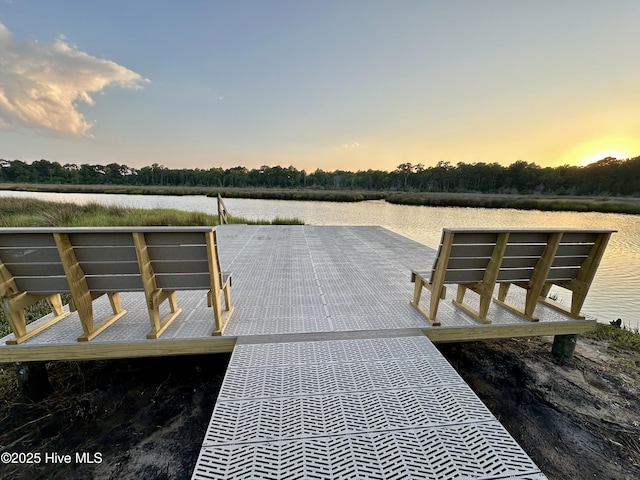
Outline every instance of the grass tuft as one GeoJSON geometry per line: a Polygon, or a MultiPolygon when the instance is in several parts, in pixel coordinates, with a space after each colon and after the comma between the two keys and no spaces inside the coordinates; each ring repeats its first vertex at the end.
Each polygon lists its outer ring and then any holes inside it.
{"type": "Polygon", "coordinates": [[[606,324],[598,323],[593,331],[585,333],[584,336],[594,340],[605,340],[610,342],[610,347],[615,348],[620,348],[629,350],[640,351],[640,329],[631,329],[627,327],[618,328],[614,326],[606,324]]]}

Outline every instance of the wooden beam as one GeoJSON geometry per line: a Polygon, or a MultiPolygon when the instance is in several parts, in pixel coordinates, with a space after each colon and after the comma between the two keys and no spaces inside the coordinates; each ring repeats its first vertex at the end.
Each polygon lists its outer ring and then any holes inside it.
{"type": "Polygon", "coordinates": [[[161,338],[153,342],[146,340],[119,343],[113,342],[95,342],[71,344],[59,344],[37,345],[25,344],[13,346],[3,346],[0,350],[0,363],[7,363],[19,361],[87,360],[143,357],[219,353],[232,352],[236,342],[236,337],[209,337],[201,339],[185,339],[177,340],[161,338]]]}
{"type": "Polygon", "coordinates": [[[71,294],[73,298],[74,307],[77,311],[79,315],[84,333],[88,337],[92,335],[94,331],[94,327],[92,303],[91,294],[87,285],[86,279],[75,254],[68,235],[63,233],[54,233],[53,235],[65,273],[71,294]]]}
{"type": "Polygon", "coordinates": [[[549,234],[549,239],[545,248],[539,260],[534,268],[527,292],[524,313],[525,318],[534,320],[533,313],[543,290],[556,254],[563,236],[562,232],[549,234]]]}
{"type": "MultiPolygon", "coordinates": [[[[24,310],[13,311],[13,307],[9,305],[5,309],[7,319],[14,332],[14,339],[10,339],[6,341],[6,345],[15,345],[20,344],[37,334],[52,326],[61,320],[70,315],[70,311],[62,311],[45,322],[41,323],[36,327],[28,328],[24,314],[24,310]]],[[[18,295],[23,295],[27,297],[31,297],[31,301],[30,305],[46,297],[40,295],[32,296],[23,292],[18,295]]]]}
{"type": "Polygon", "coordinates": [[[175,291],[166,291],[158,288],[155,275],[149,255],[144,232],[133,232],[132,234],[146,301],[147,308],[151,325],[151,329],[147,335],[147,339],[158,339],[162,334],[178,316],[182,310],[177,307],[176,296],[175,291]],[[169,302],[171,312],[160,319],[159,307],[167,298],[169,302]]]}
{"type": "Polygon", "coordinates": [[[547,285],[547,280],[549,273],[562,239],[563,233],[560,231],[554,231],[548,235],[547,243],[544,248],[532,272],[529,281],[524,283],[516,282],[516,284],[521,285],[526,291],[525,303],[524,308],[519,308],[505,301],[511,283],[501,283],[499,289],[498,297],[494,299],[495,303],[509,310],[527,320],[533,322],[537,322],[538,318],[534,315],[536,305],[538,304],[544,291],[548,290],[547,285]]]}
{"type": "Polygon", "coordinates": [[[422,331],[428,338],[434,342],[458,342],[490,339],[535,336],[560,335],[567,334],[579,334],[595,329],[596,321],[585,320],[583,321],[543,322],[506,325],[497,325],[497,324],[451,327],[444,326],[435,328],[426,328],[422,331]]]}
{"type": "Polygon", "coordinates": [[[65,273],[70,291],[73,298],[73,307],[77,311],[80,318],[84,334],[77,338],[78,342],[85,342],[90,341],[120,318],[126,314],[126,310],[114,311],[113,314],[102,320],[100,323],[96,324],[93,315],[93,311],[92,302],[95,297],[103,293],[91,292],[88,287],[85,275],[75,254],[73,246],[67,233],[53,233],[54,238],[65,273]]]}
{"type": "Polygon", "coordinates": [[[230,303],[231,299],[230,294],[230,281],[224,282],[226,311],[222,310],[220,294],[222,290],[222,275],[217,248],[217,235],[214,229],[205,233],[207,248],[207,258],[209,266],[209,270],[211,287],[208,296],[209,301],[214,313],[215,326],[212,335],[217,336],[222,335],[233,313],[234,308],[230,303]]]}
{"type": "Polygon", "coordinates": [[[581,284],[584,288],[579,291],[575,290],[572,293],[571,314],[575,315],[579,315],[586,297],[586,296],[605,251],[607,245],[612,234],[610,233],[600,233],[597,238],[587,258],[583,263],[576,277],[576,283],[581,284]]]}
{"type": "Polygon", "coordinates": [[[443,291],[447,265],[453,245],[454,234],[451,232],[443,232],[442,242],[432,277],[430,282],[425,284],[431,291],[428,319],[435,325],[437,321],[437,312],[443,291]]]}
{"type": "Polygon", "coordinates": [[[456,299],[453,303],[475,319],[481,323],[486,324],[491,323],[487,316],[496,282],[499,274],[502,261],[508,243],[509,237],[509,232],[502,232],[497,235],[496,242],[491,257],[488,262],[485,270],[482,282],[468,287],[464,285],[459,285],[456,299]],[[475,310],[463,301],[467,288],[470,288],[480,296],[479,309],[475,310]]]}

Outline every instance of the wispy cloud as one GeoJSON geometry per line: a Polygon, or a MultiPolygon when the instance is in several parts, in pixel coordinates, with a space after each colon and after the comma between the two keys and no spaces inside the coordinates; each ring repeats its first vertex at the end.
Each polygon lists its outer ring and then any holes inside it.
{"type": "Polygon", "coordinates": [[[7,28],[0,22],[0,127],[5,128],[21,126],[76,136],[90,136],[87,131],[93,126],[77,108],[78,103],[83,102],[90,105],[94,103],[91,95],[103,91],[106,87],[141,88],[142,83],[149,82],[138,74],[112,61],[96,58],[68,44],[62,35],[52,43],[43,43],[36,41],[16,42],[7,28]]]}
{"type": "Polygon", "coordinates": [[[339,146],[339,149],[342,150],[354,150],[360,148],[360,143],[356,141],[352,142],[343,144],[339,146]]]}

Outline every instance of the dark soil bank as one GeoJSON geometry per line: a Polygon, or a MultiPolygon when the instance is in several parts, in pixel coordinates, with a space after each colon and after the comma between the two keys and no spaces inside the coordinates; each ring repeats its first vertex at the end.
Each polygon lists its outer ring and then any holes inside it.
{"type": "Polygon", "coordinates": [[[573,359],[567,360],[551,355],[551,338],[531,338],[439,345],[440,350],[491,411],[496,416],[550,480],[583,479],[590,478],[620,480],[640,479],[640,382],[637,374],[640,361],[636,352],[619,351],[612,355],[603,342],[580,339],[573,359]]]}
{"type": "Polygon", "coordinates": [[[12,452],[41,452],[41,463],[29,465],[0,465],[0,478],[25,479],[185,479],[191,476],[230,355],[193,356],[82,362],[54,362],[49,364],[49,374],[55,393],[44,401],[34,404],[16,404],[9,407],[3,405],[0,423],[0,450],[12,452]],[[71,454],[71,463],[45,463],[45,453],[71,454]],[[77,461],[75,453],[84,453],[95,463],[82,463],[77,461]]]}
{"type": "MultiPolygon", "coordinates": [[[[48,367],[55,393],[44,401],[33,404],[6,401],[0,404],[0,451],[54,453],[73,456],[71,463],[19,465],[0,465],[0,478],[25,479],[187,479],[191,476],[229,357],[225,355],[200,356],[81,362],[51,362],[48,367]],[[84,452],[92,459],[99,453],[100,463],[77,463],[75,454],[84,452]]],[[[597,478],[623,480],[640,478],[640,378],[638,374],[640,363],[637,352],[623,350],[611,352],[603,341],[580,339],[574,359],[564,360],[552,356],[548,337],[440,345],[441,351],[547,476],[552,480],[597,478]]],[[[5,381],[13,372],[13,365],[2,365],[5,381]]],[[[19,394],[14,387],[13,400],[19,394]]]]}

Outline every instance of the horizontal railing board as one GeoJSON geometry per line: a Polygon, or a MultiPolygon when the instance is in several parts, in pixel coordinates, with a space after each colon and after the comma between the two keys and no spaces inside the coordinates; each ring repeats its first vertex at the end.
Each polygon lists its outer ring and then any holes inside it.
{"type": "Polygon", "coordinates": [[[20,234],[10,234],[0,233],[0,249],[8,247],[19,247],[23,248],[28,247],[50,247],[55,248],[56,246],[54,238],[51,234],[28,234],[24,233],[20,234]]]}
{"type": "Polygon", "coordinates": [[[157,233],[151,232],[145,234],[145,241],[147,245],[206,245],[206,239],[203,232],[193,232],[163,233],[157,233]]]}
{"type": "Polygon", "coordinates": [[[60,259],[57,248],[55,247],[24,247],[6,248],[0,249],[0,259],[4,264],[21,262],[34,263],[51,263],[60,262],[60,259]]]}
{"type": "Polygon", "coordinates": [[[201,260],[207,258],[207,251],[206,246],[195,245],[197,246],[148,246],[147,249],[151,261],[168,259],[177,260],[201,260]]]}
{"type": "Polygon", "coordinates": [[[451,258],[447,265],[447,270],[451,270],[480,269],[486,269],[490,259],[489,257],[461,257],[459,258],[451,258]]]}
{"type": "Polygon", "coordinates": [[[122,226],[120,227],[14,227],[2,228],[1,234],[13,235],[26,233],[31,235],[43,233],[48,234],[56,233],[67,234],[74,234],[78,233],[87,234],[104,233],[108,234],[115,233],[130,233],[135,232],[150,233],[167,233],[172,234],[178,232],[209,232],[215,230],[215,227],[209,226],[122,226]]]}
{"type": "Polygon", "coordinates": [[[142,291],[143,289],[142,281],[140,275],[112,275],[90,276],[86,276],[87,285],[90,291],[99,292],[111,292],[134,291],[142,291]]]}
{"type": "Polygon", "coordinates": [[[209,265],[207,260],[154,260],[152,263],[152,268],[156,274],[169,273],[209,273],[209,265]]]}
{"type": "Polygon", "coordinates": [[[63,266],[60,262],[38,262],[36,263],[5,263],[5,266],[14,277],[29,276],[38,276],[59,275],[64,276],[65,274],[63,266]]]}
{"type": "Polygon", "coordinates": [[[109,246],[91,247],[87,246],[85,247],[77,247],[73,249],[77,259],[81,263],[88,262],[86,263],[116,261],[137,262],[137,255],[134,246],[123,246],[107,247],[109,246]]]}
{"type": "Polygon", "coordinates": [[[211,289],[211,278],[209,273],[197,273],[195,274],[158,274],[155,276],[156,284],[159,288],[170,290],[190,290],[211,289]]]}
{"type": "MultiPolygon", "coordinates": [[[[464,284],[477,283],[481,281],[484,277],[486,269],[479,269],[475,270],[447,270],[445,276],[444,283],[457,283],[464,284]]],[[[433,278],[433,273],[431,277],[433,278]]]]}
{"type": "Polygon", "coordinates": [[[575,279],[580,269],[579,267],[554,268],[552,267],[547,275],[546,280],[555,280],[553,281],[562,280],[568,280],[575,279]]]}
{"type": "MultiPolygon", "coordinates": [[[[494,250],[495,246],[487,244],[485,245],[474,245],[469,244],[465,245],[453,245],[451,249],[450,258],[490,257],[494,250]]],[[[530,257],[541,256],[545,249],[546,244],[507,244],[503,258],[516,257],[530,257]]],[[[588,244],[560,244],[557,250],[556,256],[585,256],[589,254],[593,246],[588,244]]]]}
{"type": "MultiPolygon", "coordinates": [[[[447,270],[482,269],[486,269],[490,259],[489,257],[460,257],[456,258],[451,258],[447,265],[447,270]]],[[[541,257],[511,257],[503,258],[500,268],[515,268],[532,267],[536,265],[541,257]]],[[[553,267],[574,266],[580,266],[588,256],[584,255],[582,256],[572,256],[560,257],[556,256],[552,264],[553,267]]]]}
{"type": "Polygon", "coordinates": [[[588,256],[592,249],[594,245],[584,244],[576,244],[568,245],[560,244],[555,256],[557,257],[580,256],[588,256]]]}
{"type": "Polygon", "coordinates": [[[18,277],[14,278],[17,288],[22,292],[49,294],[62,293],[70,293],[70,292],[67,280],[65,276],[36,276],[34,277],[18,277]]]}
{"type": "MultiPolygon", "coordinates": [[[[472,231],[466,231],[462,232],[456,232],[452,243],[457,245],[468,244],[495,244],[500,233],[508,233],[510,232],[492,231],[482,231],[478,232],[472,231]]],[[[509,233],[508,243],[513,244],[523,243],[526,244],[546,244],[551,234],[560,232],[546,231],[513,231],[509,233]]],[[[577,231],[579,232],[566,231],[562,234],[561,243],[594,243],[600,233],[577,231]]]]}
{"type": "Polygon", "coordinates": [[[465,234],[472,233],[476,234],[483,233],[544,233],[548,234],[553,233],[567,233],[578,234],[582,233],[593,234],[608,234],[617,232],[617,230],[609,229],[589,229],[573,228],[569,229],[557,228],[535,228],[527,229],[499,228],[443,228],[443,234],[447,232],[451,232],[455,234],[465,234]]]}
{"type": "Polygon", "coordinates": [[[103,262],[82,262],[81,267],[85,275],[106,275],[129,274],[135,274],[139,275],[139,266],[137,261],[130,261],[126,262],[120,261],[119,262],[113,261],[105,261],[103,262]]]}
{"type": "MultiPolygon", "coordinates": [[[[471,284],[477,283],[482,281],[485,274],[485,270],[480,269],[478,270],[447,270],[444,283],[471,284]]],[[[533,273],[533,269],[513,269],[511,270],[501,270],[498,275],[497,279],[497,283],[515,282],[529,282],[533,273]]],[[[575,268],[564,268],[562,269],[552,269],[546,279],[550,281],[567,280],[574,279],[579,269],[575,268]]]]}
{"type": "Polygon", "coordinates": [[[105,233],[93,233],[71,234],[69,236],[69,240],[74,247],[108,247],[129,246],[133,247],[134,243],[132,234],[129,232],[109,232],[105,233]]]}
{"type": "Polygon", "coordinates": [[[552,267],[573,266],[581,266],[588,257],[588,255],[559,256],[556,255],[552,264],[552,267]]]}

